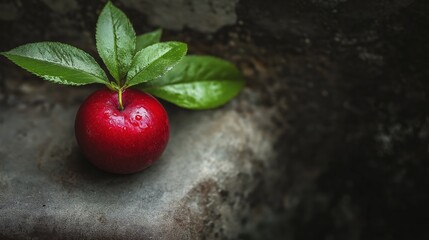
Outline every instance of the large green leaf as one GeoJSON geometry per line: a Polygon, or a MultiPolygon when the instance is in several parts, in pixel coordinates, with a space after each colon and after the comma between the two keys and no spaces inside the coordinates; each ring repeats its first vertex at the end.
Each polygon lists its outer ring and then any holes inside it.
{"type": "Polygon", "coordinates": [[[199,109],[197,110],[216,108],[226,103],[239,93],[244,86],[244,81],[242,75],[234,65],[227,61],[213,57],[205,56],[186,56],[180,63],[164,76],[153,81],[140,85],[140,89],[179,106],[190,109],[199,109]]]}
{"type": "Polygon", "coordinates": [[[10,51],[1,53],[3,55],[19,66],[47,80],[62,84],[75,85],[81,85],[93,83],[99,83],[108,84],[108,79],[104,72],[94,59],[88,54],[81,50],[69,45],[53,42],[42,42],[38,43],[33,43],[24,45],[11,50],[10,51]]]}
{"type": "Polygon", "coordinates": [[[161,43],[157,43],[143,49],[136,54],[133,60],[133,62],[127,76],[126,86],[131,86],[152,80],[156,78],[161,76],[173,68],[183,57],[187,51],[187,46],[185,43],[177,42],[165,42],[161,43]]]}
{"type": "Polygon", "coordinates": [[[97,50],[112,76],[119,82],[120,80],[125,78],[131,64],[135,52],[136,40],[136,35],[131,23],[125,14],[110,2],[108,2],[101,12],[98,19],[96,33],[96,40],[97,50]]]}
{"type": "Polygon", "coordinates": [[[140,51],[140,50],[151,45],[159,42],[161,38],[162,33],[162,29],[157,29],[157,30],[147,33],[137,36],[136,41],[136,52],[140,51]]]}

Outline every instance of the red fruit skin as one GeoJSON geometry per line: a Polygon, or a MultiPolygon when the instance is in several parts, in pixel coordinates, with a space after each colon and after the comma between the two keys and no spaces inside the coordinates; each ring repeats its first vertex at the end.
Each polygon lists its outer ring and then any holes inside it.
{"type": "Polygon", "coordinates": [[[77,141],[87,159],[95,166],[105,171],[120,174],[127,174],[140,171],[148,167],[161,156],[168,142],[169,136],[169,126],[167,114],[164,108],[155,98],[148,94],[143,92],[131,89],[126,89],[123,93],[123,104],[124,108],[121,112],[118,107],[118,93],[105,88],[95,92],[86,99],[80,107],[76,116],[75,125],[75,133],[77,141]]]}

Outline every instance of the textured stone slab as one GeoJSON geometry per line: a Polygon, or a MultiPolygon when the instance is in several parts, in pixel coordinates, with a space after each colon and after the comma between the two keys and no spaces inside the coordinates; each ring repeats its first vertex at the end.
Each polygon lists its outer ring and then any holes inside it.
{"type": "MultiPolygon", "coordinates": [[[[169,116],[171,124],[171,137],[168,147],[160,160],[153,166],[141,173],[125,176],[112,175],[97,170],[82,157],[74,138],[74,117],[78,107],[77,103],[68,104],[48,102],[45,108],[23,105],[19,109],[12,107],[3,108],[0,114],[0,131],[1,135],[0,154],[0,237],[5,238],[19,238],[46,237],[50,239],[68,236],[72,238],[133,239],[137,238],[172,239],[198,239],[204,232],[205,224],[220,229],[211,232],[220,236],[236,236],[240,230],[238,226],[240,219],[248,215],[245,202],[237,201],[238,195],[243,196],[252,189],[254,167],[274,157],[272,146],[275,132],[268,132],[257,125],[259,120],[264,120],[272,114],[261,109],[252,113],[240,112],[245,94],[224,108],[210,111],[188,111],[169,106],[169,116]]],[[[79,100],[89,91],[78,91],[79,100]]],[[[65,98],[73,98],[73,93],[69,92],[65,98]]],[[[56,86],[48,87],[55,90],[56,86]]]]}

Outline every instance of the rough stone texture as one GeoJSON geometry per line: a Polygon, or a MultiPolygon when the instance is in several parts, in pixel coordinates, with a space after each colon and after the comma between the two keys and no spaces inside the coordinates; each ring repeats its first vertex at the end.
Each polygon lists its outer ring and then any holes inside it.
{"type": "MultiPolygon", "coordinates": [[[[191,53],[216,55],[234,61],[248,78],[247,88],[239,97],[223,108],[211,111],[191,112],[166,104],[172,124],[171,141],[161,161],[143,173],[122,177],[108,175],[93,168],[83,159],[75,143],[72,126],[75,112],[79,104],[94,88],[70,88],[46,83],[20,70],[2,58],[0,73],[0,239],[50,239],[67,237],[71,239],[126,239],[130,238],[183,239],[428,239],[428,220],[429,118],[428,98],[429,86],[429,43],[427,14],[429,5],[426,1],[400,0],[348,0],[234,1],[222,0],[200,1],[122,1],[116,3],[131,17],[138,33],[161,26],[167,29],[165,39],[183,40],[189,43],[191,53]]],[[[65,1],[9,1],[0,1],[1,51],[26,42],[48,40],[63,41],[80,47],[94,54],[93,34],[97,14],[104,3],[100,1],[69,0],[65,1]]]]}
{"type": "MultiPolygon", "coordinates": [[[[142,173],[129,176],[116,176],[103,173],[90,166],[82,157],[74,139],[73,120],[79,103],[88,92],[81,90],[73,93],[66,90],[66,98],[77,98],[72,101],[60,98],[42,99],[44,105],[32,107],[33,103],[20,100],[19,108],[5,107],[1,113],[1,124],[2,142],[0,148],[1,157],[0,234],[2,238],[21,238],[42,237],[48,232],[47,239],[63,237],[65,233],[71,239],[81,238],[96,239],[134,239],[138,238],[173,239],[201,239],[204,228],[213,228],[209,236],[237,236],[240,230],[238,217],[244,217],[250,214],[246,203],[239,200],[249,194],[254,185],[253,176],[255,170],[253,164],[268,165],[275,153],[272,149],[272,140],[276,132],[264,132],[256,119],[262,120],[277,113],[269,109],[251,114],[242,112],[238,109],[248,104],[238,100],[222,110],[202,112],[181,111],[170,109],[172,136],[169,146],[159,162],[142,173]]],[[[39,94],[49,96],[48,91],[63,91],[55,87],[36,88],[39,94]]],[[[32,89],[23,83],[19,89],[32,89]]]]}
{"type": "Polygon", "coordinates": [[[235,7],[238,1],[239,0],[232,0],[228,1],[222,0],[178,0],[174,1],[164,0],[153,1],[149,0],[120,0],[127,7],[138,10],[142,14],[147,17],[150,23],[156,25],[166,26],[170,29],[181,30],[186,27],[199,31],[209,33],[214,32],[227,25],[232,25],[236,23],[235,7]]]}

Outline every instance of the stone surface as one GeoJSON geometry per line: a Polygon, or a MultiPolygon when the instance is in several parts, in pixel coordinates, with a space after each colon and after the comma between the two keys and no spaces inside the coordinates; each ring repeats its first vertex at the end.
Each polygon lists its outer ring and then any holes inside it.
{"type": "Polygon", "coordinates": [[[133,9],[137,9],[142,15],[146,16],[151,24],[155,25],[166,26],[170,29],[181,30],[184,28],[188,28],[207,33],[212,33],[227,25],[235,25],[237,17],[235,11],[238,0],[231,0],[227,1],[223,0],[178,0],[174,1],[164,0],[160,0],[155,2],[150,0],[122,0],[121,2],[127,7],[133,9]]]}
{"type": "MultiPolygon", "coordinates": [[[[74,117],[83,91],[68,92],[67,99],[76,97],[79,101],[66,104],[59,99],[45,99],[46,109],[30,106],[20,101],[23,106],[19,109],[12,107],[3,108],[0,115],[2,140],[0,146],[1,163],[0,177],[0,234],[1,238],[24,239],[49,234],[48,239],[63,237],[93,239],[128,239],[132,238],[179,239],[198,239],[202,237],[202,230],[208,226],[215,228],[211,234],[222,236],[237,236],[240,228],[236,226],[242,217],[250,214],[239,198],[245,197],[253,187],[254,164],[266,165],[275,156],[271,146],[277,131],[265,132],[258,124],[257,119],[264,120],[277,112],[272,110],[262,110],[252,114],[240,112],[240,99],[225,108],[215,111],[193,112],[169,108],[172,140],[162,158],[152,167],[139,174],[128,176],[115,176],[98,171],[83,158],[76,144],[73,129],[74,117]],[[210,211],[215,211],[223,217],[212,217],[210,211]]],[[[59,90],[49,86],[48,90],[59,90]]],[[[38,92],[44,95],[48,92],[38,92]]]]}
{"type": "MultiPolygon", "coordinates": [[[[269,1],[250,0],[244,1],[213,0],[209,1],[168,1],[174,8],[167,7],[167,1],[121,1],[116,2],[131,18],[138,33],[160,26],[166,29],[164,39],[187,41],[191,53],[216,55],[235,62],[246,76],[248,83],[244,92],[227,106],[218,110],[199,112],[186,111],[166,104],[172,124],[172,139],[160,162],[143,173],[124,177],[108,175],[96,170],[83,159],[75,143],[72,129],[74,114],[79,104],[94,88],[70,88],[46,83],[25,73],[2,58],[0,70],[0,239],[51,239],[68,237],[72,239],[125,239],[129,238],[184,239],[428,239],[427,196],[428,181],[429,111],[428,105],[429,43],[427,14],[429,6],[428,2],[407,0],[269,1]]],[[[0,2],[0,38],[2,51],[30,41],[63,41],[80,47],[94,54],[93,34],[97,13],[105,2],[98,1],[69,0],[60,2],[6,0],[0,2]]]]}

